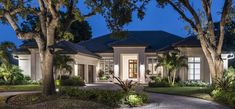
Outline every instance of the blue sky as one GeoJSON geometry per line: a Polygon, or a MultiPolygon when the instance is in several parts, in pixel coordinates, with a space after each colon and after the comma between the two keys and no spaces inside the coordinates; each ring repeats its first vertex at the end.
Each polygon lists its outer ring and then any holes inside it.
{"type": "MultiPolygon", "coordinates": [[[[179,19],[180,18],[178,14],[170,7],[168,6],[163,9],[162,8],[158,8],[155,2],[155,0],[151,0],[151,2],[147,5],[145,18],[142,20],[137,19],[135,15],[132,22],[125,27],[125,29],[132,30],[161,30],[174,34],[184,37],[186,37],[188,32],[184,29],[188,24],[185,22],[179,19]]],[[[91,26],[92,27],[92,31],[93,37],[98,37],[102,35],[110,33],[111,32],[107,29],[106,24],[103,17],[99,15],[95,15],[87,19],[91,26]]],[[[11,41],[19,45],[21,44],[21,40],[17,39],[15,32],[12,29],[9,25],[4,25],[0,24],[0,42],[5,41],[11,41]]],[[[212,13],[214,21],[218,21],[220,19],[220,15],[217,13],[222,10],[221,9],[223,4],[223,0],[213,0],[212,9],[212,13]]],[[[193,6],[197,9],[201,9],[201,7],[200,0],[190,0],[193,1],[193,6]]],[[[81,4],[77,5],[86,11],[86,7],[81,4]]]]}

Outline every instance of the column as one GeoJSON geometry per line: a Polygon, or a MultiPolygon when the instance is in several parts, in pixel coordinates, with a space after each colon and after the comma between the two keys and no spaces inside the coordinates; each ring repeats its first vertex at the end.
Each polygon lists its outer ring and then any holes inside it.
{"type": "Polygon", "coordinates": [[[75,63],[74,66],[74,76],[78,76],[78,64],[75,63]]]}
{"type": "Polygon", "coordinates": [[[85,78],[84,79],[87,84],[89,81],[88,66],[86,63],[84,66],[84,76],[85,78]]]}
{"type": "Polygon", "coordinates": [[[139,68],[139,74],[140,72],[139,81],[141,83],[145,83],[145,58],[144,51],[142,52],[140,52],[138,56],[139,56],[139,65],[140,63],[139,68]]]}

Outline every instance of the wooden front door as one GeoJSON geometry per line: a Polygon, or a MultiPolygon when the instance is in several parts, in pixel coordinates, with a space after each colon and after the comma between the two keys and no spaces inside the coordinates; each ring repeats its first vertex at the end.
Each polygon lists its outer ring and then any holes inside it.
{"type": "Polygon", "coordinates": [[[137,60],[130,59],[132,60],[128,60],[128,66],[129,78],[137,78],[137,60]]]}
{"type": "Polygon", "coordinates": [[[93,83],[94,82],[93,79],[94,69],[93,65],[88,65],[88,83],[93,83]]]}

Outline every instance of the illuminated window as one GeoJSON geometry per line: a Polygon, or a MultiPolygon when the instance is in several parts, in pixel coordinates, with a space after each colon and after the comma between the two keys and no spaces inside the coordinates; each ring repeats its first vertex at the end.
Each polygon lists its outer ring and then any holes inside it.
{"type": "Polygon", "coordinates": [[[200,64],[201,60],[200,57],[189,57],[188,60],[188,79],[191,80],[200,80],[200,68],[201,62],[200,64]]]}
{"type": "Polygon", "coordinates": [[[105,74],[111,74],[109,73],[113,72],[114,67],[113,58],[104,58],[106,59],[102,59],[100,62],[100,68],[103,72],[104,71],[105,74]]]}
{"type": "Polygon", "coordinates": [[[157,64],[157,59],[153,57],[150,58],[148,58],[148,70],[150,71],[149,74],[157,74],[157,72],[159,69],[158,67],[155,71],[155,68],[157,64]]]}

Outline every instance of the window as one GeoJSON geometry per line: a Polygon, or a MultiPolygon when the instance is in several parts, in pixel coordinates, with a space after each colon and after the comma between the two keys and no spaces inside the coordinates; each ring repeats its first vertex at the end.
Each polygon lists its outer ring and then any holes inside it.
{"type": "Polygon", "coordinates": [[[188,60],[188,79],[191,80],[200,80],[200,67],[201,63],[200,65],[201,60],[200,57],[189,57],[188,60]]]}
{"type": "Polygon", "coordinates": [[[111,70],[112,72],[114,67],[113,58],[105,58],[107,59],[102,59],[100,62],[100,70],[104,71],[105,74],[110,74],[111,72],[111,70]]]}
{"type": "Polygon", "coordinates": [[[157,70],[155,68],[157,64],[157,59],[153,57],[152,58],[148,58],[148,70],[150,71],[149,74],[157,74],[157,72],[159,69],[158,67],[157,70]]]}
{"type": "Polygon", "coordinates": [[[137,78],[137,60],[128,60],[128,68],[129,74],[129,78],[137,78]]]}

